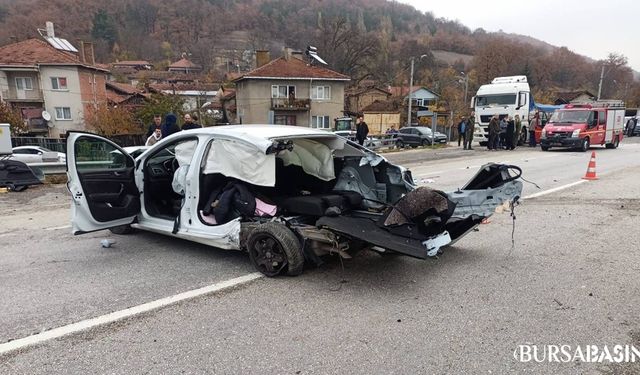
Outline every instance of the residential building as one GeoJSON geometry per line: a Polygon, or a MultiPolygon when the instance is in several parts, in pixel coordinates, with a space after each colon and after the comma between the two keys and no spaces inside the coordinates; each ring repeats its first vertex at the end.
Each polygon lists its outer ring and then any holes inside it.
{"type": "MultiPolygon", "coordinates": [[[[289,50],[285,50],[285,56],[273,60],[243,75],[235,80],[236,86],[236,101],[238,121],[245,124],[264,123],[293,125],[317,128],[330,129],[335,118],[341,117],[344,110],[344,96],[346,83],[350,81],[349,77],[324,67],[312,65],[302,60],[302,55],[289,50]]],[[[256,61],[271,60],[260,57],[256,61]]],[[[259,53],[269,53],[264,50],[259,53]]]]}
{"type": "Polygon", "coordinates": [[[386,90],[380,88],[374,85],[367,86],[359,86],[350,88],[346,90],[346,104],[346,113],[350,115],[356,115],[362,112],[364,108],[377,101],[384,101],[389,99],[392,95],[392,93],[386,90]]]}
{"type": "Polygon", "coordinates": [[[14,108],[20,111],[28,125],[28,131],[30,135],[58,137],[73,129],[83,130],[85,126],[84,119],[89,110],[107,102],[106,85],[108,70],[96,66],[93,57],[93,45],[89,43],[81,43],[79,52],[74,52],[69,48],[63,50],[44,40],[36,39],[29,39],[0,47],[0,91],[2,100],[8,103],[14,108]],[[48,122],[43,117],[44,110],[52,117],[48,122]]]}
{"type": "Polygon", "coordinates": [[[581,102],[595,100],[595,95],[590,92],[586,90],[579,90],[577,91],[573,91],[555,92],[556,99],[553,104],[557,105],[568,104],[572,102],[581,102]]]}
{"type": "Polygon", "coordinates": [[[219,84],[191,82],[193,83],[174,83],[150,84],[149,88],[153,91],[165,94],[176,95],[184,100],[183,109],[186,111],[194,111],[200,109],[205,104],[214,100],[219,88],[219,84]]]}
{"type": "Polygon", "coordinates": [[[375,134],[384,134],[393,125],[397,131],[401,126],[401,116],[402,104],[400,99],[388,99],[386,100],[377,100],[362,109],[362,113],[364,117],[364,121],[367,123],[370,133],[375,134]]]}
{"type": "Polygon", "coordinates": [[[202,67],[199,65],[197,65],[184,57],[168,66],[168,71],[170,72],[187,73],[185,74],[192,73],[198,73],[202,71],[202,67]]]}
{"type": "Polygon", "coordinates": [[[153,70],[153,64],[145,60],[136,60],[134,61],[120,61],[112,63],[111,66],[114,69],[131,69],[139,71],[140,70],[153,70]]]}
{"type": "Polygon", "coordinates": [[[129,84],[108,81],[106,82],[107,98],[108,104],[113,107],[120,107],[132,110],[140,109],[144,105],[149,94],[144,92],[129,84]]]}
{"type": "MultiPolygon", "coordinates": [[[[412,106],[425,107],[432,106],[436,104],[439,98],[437,94],[425,87],[421,86],[419,87],[414,87],[411,95],[412,101],[412,106]]],[[[404,102],[406,102],[408,98],[408,87],[389,87],[387,91],[391,92],[393,97],[402,97],[404,102]]]]}

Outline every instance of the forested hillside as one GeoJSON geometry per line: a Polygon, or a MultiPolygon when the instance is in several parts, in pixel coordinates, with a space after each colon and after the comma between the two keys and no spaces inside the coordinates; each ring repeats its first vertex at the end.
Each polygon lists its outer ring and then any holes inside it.
{"type": "MultiPolygon", "coordinates": [[[[74,42],[77,38],[96,42],[98,59],[103,62],[128,59],[147,59],[161,66],[185,53],[215,75],[221,58],[237,60],[239,66],[249,68],[244,50],[270,49],[276,57],[285,46],[303,49],[309,44],[317,46],[320,55],[328,61],[332,68],[353,77],[355,82],[372,79],[383,84],[399,85],[407,82],[409,58],[426,54],[426,58],[416,60],[416,82],[433,88],[444,95],[445,100],[460,102],[461,90],[459,82],[460,71],[467,72],[470,90],[498,75],[526,74],[532,82],[537,99],[549,99],[554,90],[587,89],[596,93],[602,62],[594,62],[574,53],[568,48],[556,48],[541,42],[530,43],[525,38],[470,29],[456,22],[436,18],[430,13],[423,13],[410,6],[391,1],[379,0],[124,0],[106,1],[96,0],[0,0],[0,43],[5,43],[37,36],[36,28],[43,28],[46,20],[55,22],[57,34],[74,42]],[[467,64],[462,60],[446,63],[435,58],[431,51],[447,51],[474,57],[467,64]]],[[[639,85],[634,82],[623,55],[611,55],[608,63],[602,97],[615,97],[635,101],[640,95],[639,85]]]]}

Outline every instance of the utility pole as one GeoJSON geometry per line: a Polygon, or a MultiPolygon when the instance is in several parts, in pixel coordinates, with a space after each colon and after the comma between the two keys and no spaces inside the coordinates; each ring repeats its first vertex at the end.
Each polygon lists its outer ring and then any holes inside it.
{"type": "Polygon", "coordinates": [[[409,90],[408,97],[408,101],[407,126],[411,126],[411,121],[412,101],[412,87],[413,83],[414,67],[414,59],[412,56],[411,60],[410,77],[409,90]]]}
{"type": "Polygon", "coordinates": [[[603,85],[604,69],[605,65],[603,64],[601,69],[601,73],[599,83],[598,91],[597,96],[597,100],[600,100],[601,95],[602,83],[603,85]]]}
{"type": "Polygon", "coordinates": [[[468,77],[464,72],[460,72],[464,75],[464,84],[465,82],[464,91],[464,102],[465,110],[467,107],[465,106],[469,103],[467,103],[468,85],[468,77]]]}

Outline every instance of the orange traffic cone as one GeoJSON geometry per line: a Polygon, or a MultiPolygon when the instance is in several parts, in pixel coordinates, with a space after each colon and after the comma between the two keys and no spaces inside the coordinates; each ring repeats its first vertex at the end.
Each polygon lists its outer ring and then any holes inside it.
{"type": "Polygon", "coordinates": [[[589,162],[587,171],[583,179],[588,180],[597,180],[598,178],[596,175],[596,155],[595,151],[593,151],[589,162]]]}

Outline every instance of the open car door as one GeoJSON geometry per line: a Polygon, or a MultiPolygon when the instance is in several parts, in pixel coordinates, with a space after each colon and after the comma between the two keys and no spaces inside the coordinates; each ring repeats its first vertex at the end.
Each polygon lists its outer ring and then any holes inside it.
{"type": "Polygon", "coordinates": [[[140,194],[135,183],[135,166],[134,159],[121,148],[109,140],[93,134],[70,132],[67,136],[67,162],[68,188],[72,197],[72,222],[73,234],[80,234],[114,227],[131,223],[140,211],[140,194]]]}

